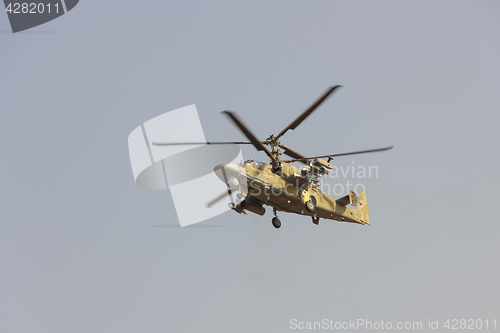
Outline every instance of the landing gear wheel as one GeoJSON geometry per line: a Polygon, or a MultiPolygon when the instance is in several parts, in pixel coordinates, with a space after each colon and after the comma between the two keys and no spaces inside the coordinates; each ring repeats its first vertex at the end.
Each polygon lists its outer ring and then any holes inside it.
{"type": "Polygon", "coordinates": [[[277,217],[273,217],[272,219],[272,223],[274,227],[278,229],[279,228],[281,227],[281,222],[277,217]]]}
{"type": "Polygon", "coordinates": [[[312,217],[312,222],[317,225],[319,225],[319,218],[317,217],[312,217]]]}
{"type": "Polygon", "coordinates": [[[310,212],[313,212],[315,207],[314,208],[314,203],[313,205],[312,201],[307,201],[305,204],[306,209],[310,212]]]}

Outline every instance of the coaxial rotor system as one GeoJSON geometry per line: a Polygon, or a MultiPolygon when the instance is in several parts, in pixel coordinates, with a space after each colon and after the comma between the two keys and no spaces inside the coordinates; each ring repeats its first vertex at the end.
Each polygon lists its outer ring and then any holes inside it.
{"type": "Polygon", "coordinates": [[[310,161],[319,158],[326,158],[330,160],[335,157],[376,152],[391,150],[393,146],[381,148],[335,154],[324,155],[312,157],[306,157],[287,146],[279,142],[280,138],[290,130],[294,130],[314,111],[334,92],[342,86],[336,85],[331,87],[324,93],[307,109],[291,123],[286,127],[276,136],[272,134],[264,141],[259,140],[233,111],[227,110],[222,112],[239,128],[249,141],[212,142],[174,142],[164,143],[154,142],[153,145],[206,145],[235,144],[251,144],[259,151],[263,151],[269,158],[274,171],[279,172],[282,162],[288,163],[299,162],[306,164],[310,161]],[[288,155],[292,159],[285,160],[279,159],[282,154],[288,155]]]}

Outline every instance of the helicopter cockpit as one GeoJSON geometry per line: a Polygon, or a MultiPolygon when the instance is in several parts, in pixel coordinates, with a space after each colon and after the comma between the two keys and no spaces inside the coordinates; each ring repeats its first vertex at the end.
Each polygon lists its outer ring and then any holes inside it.
{"type": "Polygon", "coordinates": [[[251,160],[253,159],[249,159],[249,160],[244,161],[244,165],[246,166],[248,165],[252,166],[261,170],[265,169],[265,168],[267,164],[262,162],[251,160]]]}

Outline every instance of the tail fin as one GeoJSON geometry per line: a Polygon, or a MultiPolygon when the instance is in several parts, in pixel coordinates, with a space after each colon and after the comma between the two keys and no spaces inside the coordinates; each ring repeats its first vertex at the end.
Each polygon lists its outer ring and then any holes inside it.
{"type": "Polygon", "coordinates": [[[363,222],[369,225],[369,215],[368,217],[369,212],[369,208],[366,199],[366,194],[364,190],[360,190],[360,193],[357,208],[356,208],[358,212],[361,216],[361,222],[363,222]]]}

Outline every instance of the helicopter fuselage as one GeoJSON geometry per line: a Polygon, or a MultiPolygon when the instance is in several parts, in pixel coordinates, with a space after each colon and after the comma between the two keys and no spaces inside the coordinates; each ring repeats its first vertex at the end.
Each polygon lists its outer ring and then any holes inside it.
{"type": "MultiPolygon", "coordinates": [[[[369,224],[366,213],[366,219],[358,208],[352,209],[347,208],[345,204],[340,204],[334,199],[311,182],[311,173],[302,171],[288,163],[281,162],[281,172],[275,173],[271,164],[251,160],[241,164],[231,163],[220,165],[215,168],[216,174],[231,188],[239,187],[241,202],[233,203],[231,208],[240,213],[246,213],[246,209],[261,215],[266,211],[261,208],[263,204],[268,205],[279,211],[309,216],[313,217],[313,221],[318,221],[319,218],[363,224],[369,224]],[[223,173],[219,171],[221,167],[225,168],[223,173]]],[[[359,206],[366,203],[360,201],[359,206]]],[[[364,192],[360,195],[364,197],[364,192]]]]}

